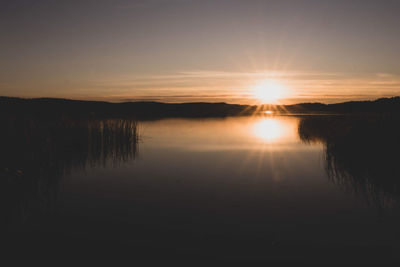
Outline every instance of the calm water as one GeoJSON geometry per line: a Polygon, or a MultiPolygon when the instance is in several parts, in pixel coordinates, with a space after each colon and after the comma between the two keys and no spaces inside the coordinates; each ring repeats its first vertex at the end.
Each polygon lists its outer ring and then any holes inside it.
{"type": "MultiPolygon", "coordinates": [[[[281,116],[270,117],[240,117],[221,119],[170,119],[140,122],[138,126],[140,135],[138,144],[133,145],[131,136],[111,135],[109,143],[99,142],[69,150],[51,149],[58,159],[46,164],[47,158],[35,155],[25,161],[30,163],[33,158],[40,158],[34,166],[22,171],[20,176],[41,166],[36,175],[56,176],[28,186],[16,197],[15,187],[8,185],[13,193],[4,197],[2,206],[5,211],[5,224],[14,241],[13,248],[20,246],[21,241],[28,248],[39,241],[67,250],[124,251],[150,262],[157,260],[157,255],[162,255],[169,260],[186,259],[193,263],[204,261],[214,262],[275,260],[284,262],[313,260],[325,264],[332,262],[339,264],[345,258],[351,262],[377,263],[391,261],[400,244],[400,214],[395,195],[382,189],[374,195],[374,190],[365,191],[352,177],[340,176],[339,171],[330,165],[326,144],[320,139],[307,138],[298,133],[301,117],[281,116]]],[[[88,132],[95,131],[105,126],[95,126],[88,132]]],[[[119,124],[108,131],[113,132],[122,125],[119,124]]],[[[364,189],[375,186],[370,183],[364,189]]]]}

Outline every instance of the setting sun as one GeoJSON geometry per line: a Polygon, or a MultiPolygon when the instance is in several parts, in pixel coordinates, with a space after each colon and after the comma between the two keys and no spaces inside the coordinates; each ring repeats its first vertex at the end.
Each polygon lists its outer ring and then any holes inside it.
{"type": "Polygon", "coordinates": [[[255,98],[259,100],[262,104],[270,104],[278,102],[281,99],[286,95],[286,87],[281,83],[275,80],[266,80],[254,87],[254,91],[253,93],[255,98]]]}

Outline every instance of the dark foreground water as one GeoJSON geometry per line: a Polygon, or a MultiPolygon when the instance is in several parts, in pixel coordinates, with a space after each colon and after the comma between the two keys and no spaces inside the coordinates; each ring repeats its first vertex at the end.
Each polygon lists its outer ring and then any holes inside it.
{"type": "Polygon", "coordinates": [[[272,262],[276,265],[316,264],[320,266],[333,265],[376,265],[395,264],[400,248],[400,211],[398,203],[398,167],[375,149],[367,149],[360,154],[344,141],[317,131],[323,117],[314,120],[305,117],[270,116],[266,117],[243,117],[220,119],[168,119],[138,123],[140,136],[137,143],[134,123],[122,120],[70,123],[54,126],[51,122],[44,126],[29,122],[8,128],[8,151],[2,151],[2,203],[5,252],[16,260],[42,261],[48,259],[55,260],[55,265],[71,261],[79,263],[82,256],[89,261],[108,261],[112,264],[120,260],[137,266],[183,264],[187,266],[227,265],[238,264],[246,266],[272,262]]]}

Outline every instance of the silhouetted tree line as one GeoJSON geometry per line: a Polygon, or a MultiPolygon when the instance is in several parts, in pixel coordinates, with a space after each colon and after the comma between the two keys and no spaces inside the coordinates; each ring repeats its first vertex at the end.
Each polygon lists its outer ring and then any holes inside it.
{"type": "Polygon", "coordinates": [[[118,164],[135,158],[137,152],[138,130],[136,121],[124,119],[88,120],[42,120],[30,118],[8,119],[2,118],[1,123],[0,140],[0,193],[2,216],[0,222],[7,225],[15,225],[35,214],[51,209],[55,202],[57,195],[60,177],[68,173],[73,169],[82,169],[97,165],[118,164]]]}
{"type": "Polygon", "coordinates": [[[301,119],[298,130],[300,138],[305,142],[322,142],[325,147],[325,162],[326,170],[331,181],[346,191],[350,191],[365,198],[368,203],[382,208],[386,206],[400,203],[400,166],[399,162],[400,140],[400,116],[393,114],[365,114],[363,115],[321,116],[309,116],[301,119]]]}
{"type": "Polygon", "coordinates": [[[256,106],[237,105],[222,103],[188,103],[174,104],[155,102],[136,102],[116,103],[93,101],[83,101],[60,99],[41,98],[37,99],[28,99],[0,97],[0,114],[7,117],[12,116],[25,116],[29,114],[39,117],[66,118],[123,118],[148,119],[171,117],[218,117],[242,115],[249,115],[255,113],[256,106]]]}
{"type": "Polygon", "coordinates": [[[400,113],[400,97],[384,98],[378,99],[374,101],[355,101],[333,104],[311,103],[303,103],[292,105],[244,105],[220,103],[179,103],[179,104],[155,102],[135,102],[115,103],[96,101],[83,101],[62,99],[46,98],[28,99],[5,97],[0,97],[0,116],[13,117],[32,115],[36,117],[69,118],[120,118],[125,117],[140,119],[149,119],[171,117],[214,117],[237,116],[250,115],[267,110],[273,110],[278,113],[374,113],[400,113]]]}
{"type": "Polygon", "coordinates": [[[289,112],[296,113],[336,113],[343,114],[366,113],[400,113],[400,97],[392,97],[390,98],[381,98],[376,100],[370,101],[351,101],[347,102],[330,104],[314,103],[303,103],[299,104],[282,106],[278,107],[279,109],[283,109],[289,112]]]}

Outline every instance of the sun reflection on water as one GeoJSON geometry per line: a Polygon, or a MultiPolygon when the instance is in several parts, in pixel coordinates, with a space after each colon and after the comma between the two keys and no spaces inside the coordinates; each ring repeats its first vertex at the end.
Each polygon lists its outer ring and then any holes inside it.
{"type": "Polygon", "coordinates": [[[268,143],[275,142],[285,137],[288,133],[287,125],[285,125],[282,121],[275,118],[263,118],[255,123],[253,126],[252,131],[253,135],[268,143]]]}

